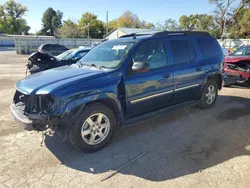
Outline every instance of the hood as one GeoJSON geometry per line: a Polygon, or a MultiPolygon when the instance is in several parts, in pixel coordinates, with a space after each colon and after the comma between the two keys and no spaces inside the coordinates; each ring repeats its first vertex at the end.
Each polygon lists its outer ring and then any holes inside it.
{"type": "Polygon", "coordinates": [[[250,60],[250,56],[226,56],[225,58],[225,62],[230,63],[236,63],[237,62],[246,60],[250,60]]]}
{"type": "Polygon", "coordinates": [[[56,89],[59,87],[66,85],[78,80],[88,78],[94,75],[96,75],[106,73],[102,70],[100,70],[93,68],[80,68],[75,65],[71,65],[73,66],[64,66],[44,71],[31,75],[16,83],[16,89],[26,94],[47,94],[56,89]]]}

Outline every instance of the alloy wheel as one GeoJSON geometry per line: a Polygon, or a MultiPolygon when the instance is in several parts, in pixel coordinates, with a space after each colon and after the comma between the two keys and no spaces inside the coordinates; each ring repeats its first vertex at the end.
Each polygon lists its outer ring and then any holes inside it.
{"type": "Polygon", "coordinates": [[[207,92],[205,96],[205,100],[208,105],[209,103],[209,105],[213,103],[216,97],[216,90],[214,85],[210,85],[207,90],[207,92]]]}
{"type": "Polygon", "coordinates": [[[92,115],[86,119],[82,126],[81,133],[82,138],[84,141],[86,143],[90,145],[96,145],[102,142],[107,136],[109,132],[110,128],[110,122],[107,116],[102,113],[97,113],[92,115]]]}

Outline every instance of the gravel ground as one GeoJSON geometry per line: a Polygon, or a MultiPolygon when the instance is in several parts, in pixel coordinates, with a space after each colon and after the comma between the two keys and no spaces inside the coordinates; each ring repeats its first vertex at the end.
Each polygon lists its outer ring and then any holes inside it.
{"type": "Polygon", "coordinates": [[[25,73],[25,65],[28,56],[19,56],[11,52],[0,52],[0,104],[1,108],[0,121],[0,187],[88,187],[116,187],[123,188],[146,187],[169,187],[203,187],[226,187],[250,187],[250,112],[250,93],[248,88],[238,87],[224,88],[220,91],[217,103],[212,109],[206,110],[195,108],[189,108],[168,114],[131,127],[125,128],[117,132],[111,144],[103,150],[92,154],[87,154],[76,151],[69,143],[63,143],[55,137],[46,136],[44,144],[40,145],[42,137],[41,133],[24,131],[11,117],[9,107],[15,90],[14,85],[16,81],[23,78],[25,73]]]}

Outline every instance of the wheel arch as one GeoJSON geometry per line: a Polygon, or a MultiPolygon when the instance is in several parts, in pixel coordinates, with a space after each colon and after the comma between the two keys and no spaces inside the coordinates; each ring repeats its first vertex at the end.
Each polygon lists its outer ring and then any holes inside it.
{"type": "Polygon", "coordinates": [[[108,92],[102,92],[97,94],[86,96],[82,96],[84,97],[77,98],[68,102],[62,107],[60,109],[59,114],[64,116],[65,115],[69,115],[75,119],[82,111],[86,109],[86,106],[96,103],[100,103],[110,108],[114,113],[118,121],[123,121],[124,117],[124,111],[121,104],[120,100],[117,97],[116,93],[108,92]]]}
{"type": "Polygon", "coordinates": [[[221,90],[223,86],[223,79],[222,74],[218,73],[215,74],[209,75],[208,75],[206,79],[206,83],[205,81],[204,85],[209,81],[207,80],[212,80],[216,82],[218,85],[218,89],[221,90]]]}
{"type": "Polygon", "coordinates": [[[115,115],[117,119],[117,122],[121,122],[122,121],[122,117],[123,117],[121,114],[122,110],[121,109],[115,100],[111,98],[103,98],[99,99],[92,101],[88,101],[90,102],[86,103],[86,106],[92,105],[98,103],[100,103],[106,106],[112,110],[115,115]]]}

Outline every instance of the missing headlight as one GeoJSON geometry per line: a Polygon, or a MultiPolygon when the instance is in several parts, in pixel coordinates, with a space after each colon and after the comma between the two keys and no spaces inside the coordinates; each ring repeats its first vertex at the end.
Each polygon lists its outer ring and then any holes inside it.
{"type": "Polygon", "coordinates": [[[32,113],[43,114],[48,114],[52,111],[54,110],[54,105],[53,107],[54,101],[54,100],[52,96],[48,95],[36,95],[35,97],[34,95],[33,102],[31,107],[31,111],[32,113]]]}

